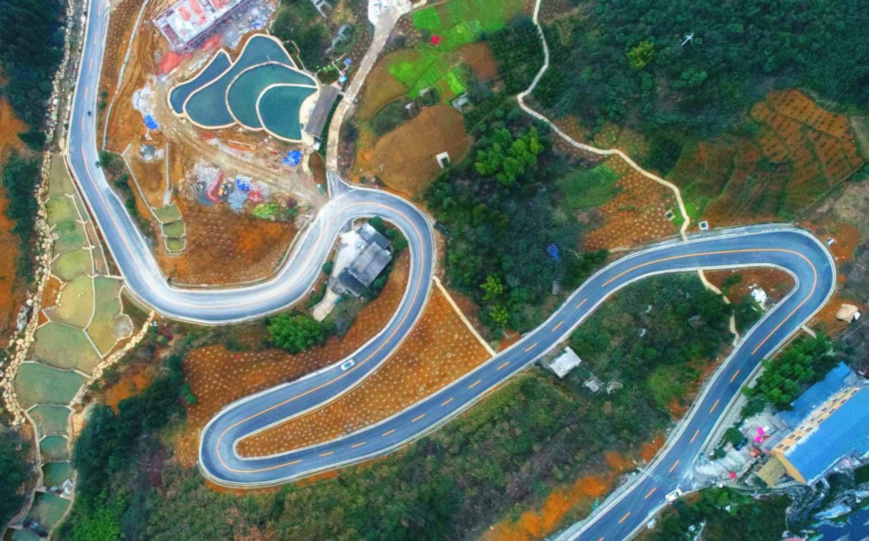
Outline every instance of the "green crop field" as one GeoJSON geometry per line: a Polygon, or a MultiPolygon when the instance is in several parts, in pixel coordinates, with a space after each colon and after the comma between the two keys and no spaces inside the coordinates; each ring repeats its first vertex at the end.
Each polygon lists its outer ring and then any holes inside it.
{"type": "Polygon", "coordinates": [[[591,169],[578,169],[558,180],[557,184],[564,194],[566,198],[565,202],[571,210],[576,211],[599,207],[609,201],[618,194],[619,189],[616,184],[620,177],[605,165],[601,164],[591,169]]]}
{"type": "Polygon", "coordinates": [[[70,411],[66,406],[51,406],[39,405],[28,411],[28,413],[38,427],[40,436],[62,434],[66,432],[67,422],[70,411]]]}
{"type": "Polygon", "coordinates": [[[61,486],[64,481],[71,478],[73,471],[71,465],[67,462],[50,462],[43,466],[44,485],[48,487],[57,486],[61,486]]]}
{"type": "Polygon", "coordinates": [[[56,322],[49,322],[38,329],[35,334],[35,343],[33,349],[33,354],[37,359],[53,367],[65,369],[76,369],[89,374],[100,361],[100,357],[82,330],[56,322]]]}
{"type": "Polygon", "coordinates": [[[162,227],[164,235],[169,238],[180,238],[185,236],[185,227],[183,221],[176,221],[170,223],[164,224],[162,227]]]}
{"type": "Polygon", "coordinates": [[[96,308],[92,322],[86,329],[88,334],[101,352],[105,354],[111,350],[119,338],[133,327],[129,318],[121,313],[122,307],[119,297],[119,293],[121,286],[121,280],[103,277],[97,277],[94,282],[96,293],[96,308]]]}
{"type": "Polygon", "coordinates": [[[92,263],[90,251],[82,249],[80,250],[74,250],[66,252],[58,256],[52,263],[52,270],[55,275],[63,281],[68,282],[80,274],[88,274],[92,272],[92,263]]]}
{"type": "Polygon", "coordinates": [[[86,238],[84,230],[81,224],[76,221],[71,220],[58,223],[51,232],[59,237],[55,242],[54,247],[55,254],[58,254],[73,249],[80,248],[85,244],[86,238]]]}
{"type": "Polygon", "coordinates": [[[54,195],[45,204],[47,215],[47,222],[52,226],[64,221],[77,219],[78,217],[73,199],[65,195],[54,195]]]}
{"type": "Polygon", "coordinates": [[[184,238],[179,239],[171,238],[166,238],[166,247],[168,252],[173,253],[179,253],[183,251],[186,246],[186,242],[184,238]]]}
{"type": "Polygon", "coordinates": [[[484,33],[491,33],[501,29],[511,20],[522,12],[522,0],[452,0],[449,2],[414,12],[412,18],[414,25],[419,31],[442,37],[438,47],[449,50],[474,41],[484,33]]]}
{"type": "Polygon", "coordinates": [[[47,528],[52,528],[60,521],[70,504],[70,501],[51,493],[37,493],[28,519],[33,520],[38,520],[41,524],[47,528]]]}
{"type": "Polygon", "coordinates": [[[155,209],[153,210],[158,219],[163,223],[169,223],[181,220],[182,216],[175,202],[169,205],[155,209]]]}
{"type": "Polygon", "coordinates": [[[61,291],[58,304],[48,312],[52,320],[60,321],[79,328],[84,328],[89,322],[91,317],[94,295],[93,280],[88,276],[82,274],[65,284],[61,291]]]}
{"type": "Polygon", "coordinates": [[[39,443],[40,449],[43,459],[48,462],[64,461],[69,459],[69,451],[66,438],[62,436],[49,436],[43,438],[39,443]]]}
{"type": "Polygon", "coordinates": [[[74,372],[55,369],[41,363],[28,362],[21,365],[14,383],[15,391],[22,406],[27,408],[36,404],[49,405],[65,405],[70,402],[79,388],[87,379],[83,376],[74,372]]]}

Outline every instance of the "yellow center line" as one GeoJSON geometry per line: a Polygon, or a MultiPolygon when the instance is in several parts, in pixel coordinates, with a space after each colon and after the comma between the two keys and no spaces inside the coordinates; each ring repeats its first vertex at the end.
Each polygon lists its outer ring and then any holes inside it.
{"type": "Polygon", "coordinates": [[[553,332],[557,331],[563,324],[564,322],[563,320],[557,324],[552,328],[552,332],[553,332]]]}
{"type": "Polygon", "coordinates": [[[357,448],[362,446],[366,443],[364,442],[360,442],[351,446],[351,448],[357,448]]]}
{"type": "Polygon", "coordinates": [[[679,460],[676,460],[669,470],[669,473],[672,473],[680,462],[679,460]]]}
{"type": "Polygon", "coordinates": [[[382,434],[384,437],[389,435],[395,432],[395,429],[392,429],[382,434]]]}
{"type": "Polygon", "coordinates": [[[442,403],[441,406],[444,406],[448,404],[453,401],[453,398],[451,397],[442,403]]]}
{"type": "Polygon", "coordinates": [[[620,524],[621,524],[630,516],[631,512],[627,512],[618,522],[620,524]]]}
{"type": "Polygon", "coordinates": [[[330,452],[323,453],[318,456],[323,457],[329,456],[335,453],[333,452],[335,451],[328,451],[330,452]]]}
{"type": "Polygon", "coordinates": [[[467,388],[470,389],[481,383],[481,380],[477,379],[479,380],[476,381],[467,388]]]}
{"type": "Polygon", "coordinates": [[[709,412],[710,413],[714,412],[714,411],[717,407],[720,401],[720,399],[717,399],[711,408],[709,412]]]}
{"type": "Polygon", "coordinates": [[[535,343],[530,346],[524,350],[526,353],[534,349],[537,345],[536,341],[535,343]]]}
{"type": "Polygon", "coordinates": [[[505,361],[505,362],[498,366],[496,370],[500,370],[509,365],[509,361],[505,361]]]}
{"type": "Polygon", "coordinates": [[[698,428],[690,440],[689,443],[693,443],[697,437],[700,431],[698,428]]]}
{"type": "Polygon", "coordinates": [[[293,461],[288,463],[287,465],[292,465],[297,464],[303,461],[300,459],[293,461]]]}
{"type": "Polygon", "coordinates": [[[578,309],[582,307],[585,303],[587,300],[588,299],[584,299],[575,307],[578,309]]]}
{"type": "Polygon", "coordinates": [[[421,414],[413,419],[412,418],[412,422],[415,422],[425,417],[425,414],[421,414]]]}
{"type": "Polygon", "coordinates": [[[738,368],[730,380],[731,384],[734,381],[740,372],[740,371],[738,368]]]}
{"type": "Polygon", "coordinates": [[[657,487],[653,487],[645,496],[644,499],[648,499],[657,489],[657,487]]]}

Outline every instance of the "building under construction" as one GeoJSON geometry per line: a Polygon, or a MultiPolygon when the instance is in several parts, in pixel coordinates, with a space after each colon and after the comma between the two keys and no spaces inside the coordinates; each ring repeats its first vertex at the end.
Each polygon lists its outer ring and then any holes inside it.
{"type": "Polygon", "coordinates": [[[180,51],[199,45],[217,28],[225,21],[245,8],[250,0],[180,0],[158,15],[153,22],[165,37],[173,50],[180,51]]]}

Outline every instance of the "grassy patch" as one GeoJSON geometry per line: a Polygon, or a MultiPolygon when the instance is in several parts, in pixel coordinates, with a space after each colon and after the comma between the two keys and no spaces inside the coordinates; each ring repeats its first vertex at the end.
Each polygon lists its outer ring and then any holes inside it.
{"type": "Polygon", "coordinates": [[[86,275],[79,275],[72,281],[66,284],[61,291],[59,303],[49,313],[52,320],[57,320],[79,328],[84,328],[90,320],[93,305],[94,291],[92,279],[86,275]]]}
{"type": "Polygon", "coordinates": [[[52,528],[60,521],[70,504],[68,500],[51,493],[37,493],[28,519],[33,520],[38,520],[45,528],[52,528]]]}
{"type": "Polygon", "coordinates": [[[39,444],[40,446],[40,451],[44,460],[50,462],[69,460],[69,451],[66,438],[59,436],[49,436],[42,439],[39,444]]]}
{"type": "Polygon", "coordinates": [[[101,277],[97,277],[94,282],[96,294],[96,308],[92,322],[86,329],[88,334],[101,352],[105,355],[113,348],[118,339],[132,330],[132,323],[129,317],[122,314],[122,308],[119,296],[121,281],[116,279],[101,277]]]}
{"type": "Polygon", "coordinates": [[[52,158],[50,167],[48,188],[51,195],[60,194],[73,194],[75,189],[67,171],[62,157],[55,155],[52,158]]]}
{"type": "Polygon", "coordinates": [[[57,195],[50,198],[45,204],[47,215],[47,222],[52,226],[64,221],[77,219],[78,217],[73,199],[64,195],[57,195]]]}
{"type": "Polygon", "coordinates": [[[49,322],[38,329],[35,334],[36,339],[33,350],[33,355],[38,359],[54,367],[64,369],[76,369],[89,374],[99,362],[100,358],[83,331],[57,322],[49,322]]]}
{"type": "Polygon", "coordinates": [[[39,405],[28,412],[38,427],[40,436],[58,434],[62,434],[66,432],[67,423],[68,417],[70,412],[68,408],[61,406],[51,406],[39,405]]]}
{"type": "Polygon", "coordinates": [[[73,249],[80,248],[86,243],[86,236],[82,225],[76,221],[70,220],[62,222],[55,226],[52,232],[58,237],[54,244],[55,253],[62,253],[73,249]]]}
{"type": "Polygon", "coordinates": [[[564,202],[571,211],[576,211],[599,207],[611,200],[617,195],[619,190],[616,184],[620,176],[605,165],[599,165],[591,169],[580,169],[559,179],[557,184],[564,194],[564,202]]]}
{"type": "Polygon", "coordinates": [[[16,393],[21,404],[25,408],[38,404],[66,405],[70,402],[79,388],[86,381],[85,377],[74,372],[55,369],[40,363],[24,363],[20,367],[14,383],[16,393]]]}
{"type": "Polygon", "coordinates": [[[46,464],[43,468],[44,485],[48,487],[57,486],[61,486],[64,481],[71,478],[73,471],[71,465],[67,462],[52,462],[46,464]]]}
{"type": "Polygon", "coordinates": [[[81,274],[88,274],[92,272],[92,263],[90,251],[82,249],[83,250],[75,250],[66,252],[57,257],[52,264],[52,272],[64,282],[68,282],[72,280],[77,276],[81,274]]]}
{"type": "Polygon", "coordinates": [[[159,221],[163,223],[168,223],[178,221],[182,219],[181,213],[177,206],[177,204],[173,202],[172,204],[162,207],[154,209],[154,212],[159,221]]]}
{"type": "Polygon", "coordinates": [[[186,243],[185,239],[167,238],[166,243],[167,250],[171,253],[179,253],[183,251],[186,247],[186,243]]]}
{"type": "Polygon", "coordinates": [[[371,125],[372,129],[377,136],[381,136],[397,127],[407,119],[407,113],[405,109],[405,100],[401,99],[387,104],[378,111],[371,120],[371,125]]]}
{"type": "Polygon", "coordinates": [[[164,235],[169,238],[180,238],[185,236],[185,226],[183,221],[176,221],[171,223],[165,224],[162,226],[164,235]]]}

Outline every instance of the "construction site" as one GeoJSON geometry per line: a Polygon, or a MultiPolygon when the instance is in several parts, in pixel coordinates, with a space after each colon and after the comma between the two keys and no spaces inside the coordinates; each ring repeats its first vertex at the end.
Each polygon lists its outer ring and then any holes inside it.
{"type": "Polygon", "coordinates": [[[323,133],[340,92],[340,84],[322,74],[307,71],[279,39],[265,33],[280,8],[275,0],[151,0],[143,3],[121,0],[111,18],[98,110],[101,129],[97,139],[104,151],[120,156],[123,166],[112,180],[153,245],[155,256],[173,283],[199,285],[244,282],[266,278],[283,259],[295,235],[327,199],[321,157],[317,154],[323,133]]]}

